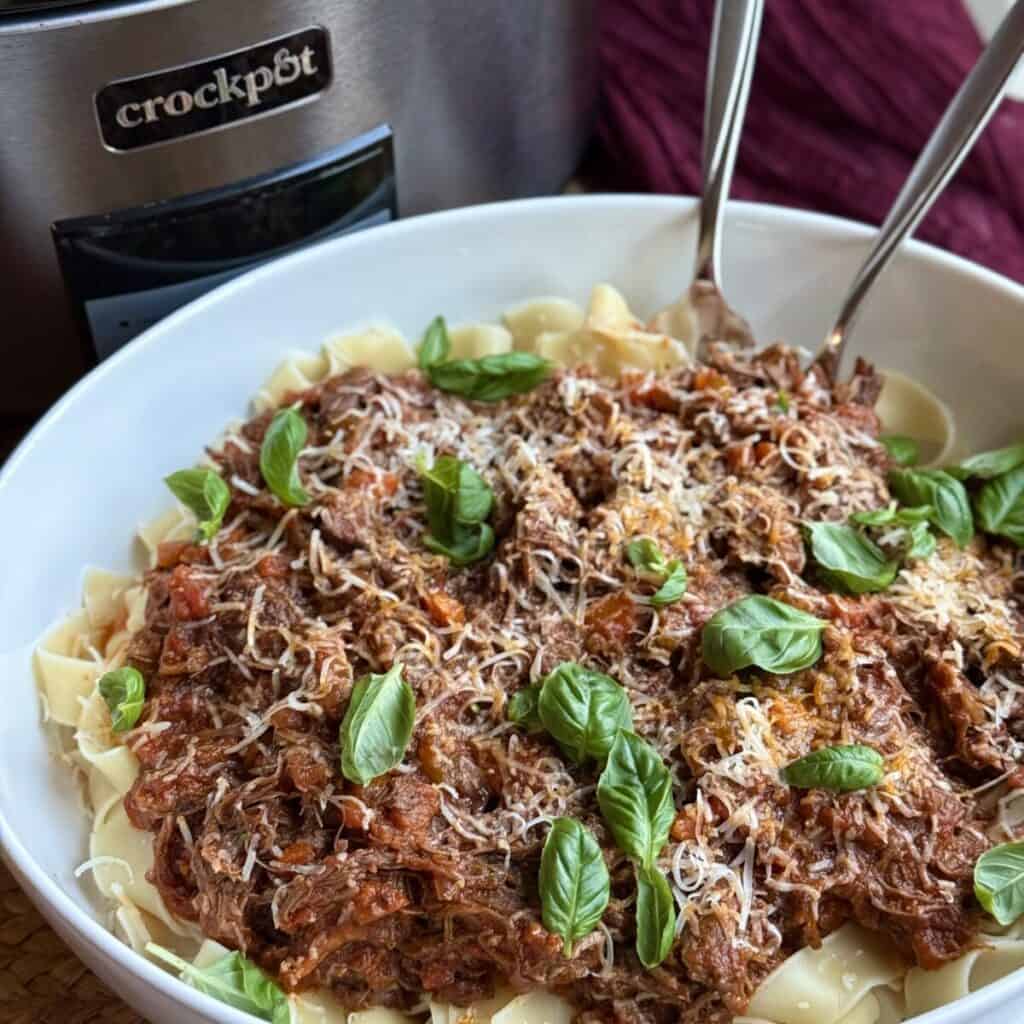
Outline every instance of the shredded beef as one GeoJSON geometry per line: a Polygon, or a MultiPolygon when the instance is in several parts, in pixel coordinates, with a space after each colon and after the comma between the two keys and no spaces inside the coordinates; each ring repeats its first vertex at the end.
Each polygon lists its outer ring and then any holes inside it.
{"type": "Polygon", "coordinates": [[[145,625],[131,643],[130,660],[147,678],[146,711],[129,738],[142,770],[125,803],[133,825],[156,835],[154,881],[171,911],[271,970],[288,990],[327,986],[346,1006],[414,1007],[424,994],[463,1005],[503,987],[550,987],[574,1001],[583,1022],[726,1024],[783,958],[852,920],[890,937],[907,960],[934,969],[977,941],[970,871],[980,852],[1011,833],[978,786],[996,782],[1020,762],[1024,732],[1021,632],[1012,552],[978,540],[962,552],[944,538],[932,559],[907,567],[888,591],[852,599],[830,593],[807,575],[800,522],[836,520],[886,503],[888,458],[876,438],[879,377],[862,363],[851,382],[831,388],[820,370],[804,374],[794,351],[778,345],[758,355],[712,349],[709,364],[664,375],[599,379],[584,369],[558,372],[529,394],[487,407],[433,390],[417,371],[389,378],[354,369],[293,397],[310,430],[298,469],[312,502],[288,510],[263,487],[257,461],[268,413],[235,430],[212,455],[232,488],[226,524],[208,547],[166,544],[149,576],[145,625]],[[505,718],[508,698],[568,659],[611,674],[630,692],[636,731],[656,746],[673,770],[677,816],[661,860],[680,905],[680,934],[664,965],[649,972],[636,959],[632,867],[615,846],[595,803],[596,766],[570,764],[546,735],[515,728],[505,718]],[[700,660],[700,631],[714,612],[750,593],[768,593],[828,621],[821,662],[793,675],[716,678],[700,660]],[[537,873],[547,821],[560,814],[578,817],[600,841],[613,881],[604,923],[568,955],[542,925],[537,873]],[[425,513],[416,462],[425,454],[451,453],[470,462],[494,489],[497,544],[490,558],[459,570],[424,547],[425,513]],[[416,730],[400,767],[361,787],[339,771],[339,730],[355,680],[400,663],[417,700],[416,730]],[[778,768],[824,744],[869,743],[887,759],[883,784],[844,795],[783,785],[778,768]],[[624,545],[646,535],[688,569],[687,593],[661,610],[649,601],[657,585],[627,564],[624,545]]]}

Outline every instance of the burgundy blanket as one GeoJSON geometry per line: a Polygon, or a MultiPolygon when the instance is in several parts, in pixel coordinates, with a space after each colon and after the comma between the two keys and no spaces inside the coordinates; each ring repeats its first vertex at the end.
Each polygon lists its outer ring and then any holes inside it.
{"type": "MultiPolygon", "coordinates": [[[[978,54],[982,44],[960,0],[768,0],[732,196],[820,210],[874,223],[880,222],[936,122],[978,54]]],[[[700,138],[707,54],[714,0],[603,0],[601,42],[603,97],[598,148],[588,173],[592,186],[609,189],[694,194],[700,186],[700,138]]],[[[916,235],[1024,282],[1024,104],[1006,100],[916,235]]]]}

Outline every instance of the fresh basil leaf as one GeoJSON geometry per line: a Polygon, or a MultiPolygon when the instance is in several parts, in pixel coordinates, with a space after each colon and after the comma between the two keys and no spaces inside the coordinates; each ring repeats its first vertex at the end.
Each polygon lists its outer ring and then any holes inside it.
{"type": "Polygon", "coordinates": [[[892,525],[910,525],[929,520],[933,513],[933,509],[928,505],[898,508],[895,502],[886,507],[870,511],[854,513],[850,517],[850,521],[859,525],[873,527],[892,525]]]}
{"type": "Polygon", "coordinates": [[[420,471],[429,523],[434,534],[444,536],[454,522],[470,525],[481,523],[489,516],[493,508],[493,493],[489,485],[472,466],[453,456],[438,456],[430,468],[422,467],[420,471]]]}
{"type": "Polygon", "coordinates": [[[779,410],[783,413],[788,413],[791,406],[789,397],[786,391],[780,390],[777,394],[776,403],[779,410]]]}
{"type": "Polygon", "coordinates": [[[230,502],[230,490],[222,478],[210,469],[196,468],[177,471],[164,478],[165,483],[171,491],[195,516],[198,522],[196,540],[208,541],[219,529],[230,502]]]}
{"type": "Polygon", "coordinates": [[[510,721],[530,732],[542,731],[544,727],[539,717],[538,702],[541,689],[537,684],[520,690],[509,699],[507,710],[507,716],[510,721]]]}
{"type": "Polygon", "coordinates": [[[109,708],[111,719],[111,727],[114,732],[126,732],[134,727],[142,713],[145,697],[145,685],[143,675],[135,667],[124,666],[118,669],[105,673],[98,681],[98,690],[109,708]]]}
{"type": "Polygon", "coordinates": [[[946,470],[949,474],[961,480],[972,478],[989,480],[1009,472],[1024,464],[1024,442],[974,455],[951,467],[946,470]]]}
{"type": "Polygon", "coordinates": [[[822,654],[821,635],[826,623],[794,607],[761,595],[754,595],[742,599],[715,613],[704,627],[702,634],[702,655],[705,663],[723,678],[751,665],[775,674],[787,674],[811,667],[822,654]]]}
{"type": "Polygon", "coordinates": [[[433,367],[446,361],[449,357],[451,349],[451,344],[445,319],[441,316],[437,316],[429,325],[417,352],[418,364],[421,370],[428,371],[433,367]]]}
{"type": "Polygon", "coordinates": [[[592,834],[579,822],[571,818],[559,817],[553,821],[542,852],[539,880],[543,924],[548,931],[564,938],[564,956],[571,956],[574,943],[594,930],[602,918],[610,898],[610,879],[600,846],[592,834]]]}
{"type": "Polygon", "coordinates": [[[451,456],[439,456],[431,467],[419,466],[430,531],[424,537],[424,543],[431,550],[447,556],[456,566],[464,566],[484,558],[494,548],[495,538],[492,528],[484,522],[494,508],[493,492],[487,483],[468,463],[451,456]]]}
{"type": "Polygon", "coordinates": [[[597,798],[602,814],[619,848],[643,867],[652,868],[667,839],[676,814],[673,798],[671,775],[657,751],[646,742],[631,732],[620,730],[613,743],[597,786],[597,798]]]}
{"type": "Polygon", "coordinates": [[[667,574],[667,566],[666,561],[658,545],[651,537],[638,537],[630,541],[626,546],[625,551],[627,559],[636,570],[661,577],[667,574]]]}
{"type": "Polygon", "coordinates": [[[229,953],[208,966],[200,968],[154,943],[146,945],[146,952],[177,970],[181,979],[200,991],[231,1007],[241,1010],[272,1024],[289,1024],[291,1013],[288,999],[283,990],[261,968],[237,951],[229,953]]]}
{"type": "Polygon", "coordinates": [[[930,522],[934,514],[934,509],[929,505],[898,507],[895,513],[894,522],[898,525],[908,526],[917,524],[930,522]]]}
{"type": "Polygon", "coordinates": [[[675,939],[676,921],[676,907],[670,886],[664,874],[656,868],[647,869],[637,868],[636,945],[638,957],[646,968],[651,969],[661,964],[669,954],[675,939]]]}
{"type": "Polygon", "coordinates": [[[920,452],[918,443],[909,437],[900,435],[887,435],[881,437],[880,441],[888,453],[891,460],[902,466],[913,466],[920,460],[920,452]]]}
{"type": "Polygon", "coordinates": [[[840,792],[848,792],[876,786],[884,776],[884,758],[871,747],[856,744],[821,748],[791,763],[782,769],[780,774],[783,781],[792,787],[824,789],[840,792]]]}
{"type": "Polygon", "coordinates": [[[930,521],[939,529],[948,535],[962,548],[969,542],[974,532],[973,519],[966,491],[962,483],[941,470],[924,470],[904,469],[892,471],[889,475],[890,489],[902,504],[909,506],[931,505],[930,521]]]}
{"type": "Polygon", "coordinates": [[[929,522],[918,522],[909,527],[908,540],[904,556],[908,561],[923,560],[928,558],[935,552],[937,544],[934,535],[930,532],[929,522]]]}
{"type": "Polygon", "coordinates": [[[625,690],[611,677],[572,662],[563,662],[544,678],[537,705],[540,720],[544,727],[559,744],[566,756],[578,764],[589,759],[602,760],[607,756],[620,729],[632,730],[631,706],[625,690]]]}
{"type": "Polygon", "coordinates": [[[494,547],[496,539],[492,528],[486,523],[467,526],[456,523],[447,541],[440,540],[430,533],[424,535],[424,545],[431,551],[448,557],[452,564],[458,567],[465,567],[486,557],[494,547]]]}
{"type": "Polygon", "coordinates": [[[896,515],[896,507],[894,503],[883,508],[853,513],[850,517],[850,521],[858,525],[869,527],[875,527],[894,524],[896,515]]]}
{"type": "Polygon", "coordinates": [[[688,578],[686,570],[682,563],[677,560],[673,560],[667,564],[667,575],[664,582],[651,598],[651,604],[656,607],[663,607],[678,601],[686,591],[688,583],[688,578]]]}
{"type": "Polygon", "coordinates": [[[1009,926],[1024,914],[1024,840],[999,844],[985,852],[976,863],[974,871],[974,886],[976,898],[983,908],[1002,926],[1009,926]]]}
{"type": "Polygon", "coordinates": [[[804,523],[803,528],[819,577],[833,589],[852,594],[860,594],[882,590],[892,584],[898,569],[898,562],[886,559],[884,553],[869,539],[852,527],[833,523],[804,523]]]}
{"type": "Polygon", "coordinates": [[[395,767],[402,759],[412,734],[415,718],[415,699],[412,689],[402,677],[402,666],[397,662],[385,675],[371,674],[358,681],[353,688],[349,705],[339,731],[342,773],[349,781],[365,786],[373,779],[395,767]]]}
{"type": "Polygon", "coordinates": [[[471,400],[486,402],[496,402],[531,390],[543,381],[551,372],[551,364],[545,359],[532,353],[516,351],[485,356],[475,359],[461,359],[430,366],[427,371],[435,387],[471,400]]]}
{"type": "Polygon", "coordinates": [[[987,482],[975,496],[974,502],[979,524],[984,531],[1009,539],[1019,547],[1024,547],[1024,464],[987,482]]]}
{"type": "Polygon", "coordinates": [[[630,541],[625,548],[626,556],[631,565],[639,572],[655,577],[660,585],[658,590],[651,598],[651,603],[656,607],[662,607],[678,601],[687,589],[687,573],[682,563],[675,559],[667,561],[655,541],[647,537],[638,537],[630,541]]]}
{"type": "Polygon", "coordinates": [[[270,489],[286,506],[301,506],[310,503],[311,497],[302,487],[298,472],[298,456],[305,444],[307,436],[307,426],[300,414],[293,408],[278,410],[268,427],[261,446],[260,457],[260,468],[262,476],[270,489]]]}

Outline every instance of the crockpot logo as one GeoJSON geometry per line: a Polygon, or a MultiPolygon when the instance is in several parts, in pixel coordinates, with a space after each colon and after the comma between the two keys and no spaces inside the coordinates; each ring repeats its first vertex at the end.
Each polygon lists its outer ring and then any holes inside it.
{"type": "Polygon", "coordinates": [[[183,67],[110,83],[96,94],[96,108],[101,134],[108,147],[121,151],[135,149],[222,127],[295,104],[320,94],[331,81],[330,53],[326,31],[315,27],[245,49],[183,67]]]}

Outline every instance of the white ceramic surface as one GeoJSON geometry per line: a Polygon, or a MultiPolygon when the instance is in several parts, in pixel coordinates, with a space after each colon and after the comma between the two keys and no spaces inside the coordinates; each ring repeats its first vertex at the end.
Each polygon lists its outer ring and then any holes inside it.
{"type": "MultiPolygon", "coordinates": [[[[246,413],[246,402],[291,346],[312,350],[336,328],[389,320],[414,338],[438,311],[453,321],[497,317],[504,308],[534,295],[564,295],[585,303],[591,284],[605,279],[620,288],[642,316],[671,301],[689,279],[695,243],[695,203],[687,199],[623,196],[558,198],[473,208],[420,218],[332,241],[254,271],[176,313],[110,359],[74,388],[33,431],[0,473],[0,531],[5,547],[0,575],[0,674],[5,690],[0,721],[0,844],[17,877],[61,935],[109,985],[155,1024],[246,1023],[253,1019],[201,996],[138,957],[102,928],[88,877],[76,881],[72,870],[84,858],[86,827],[71,781],[53,757],[40,722],[29,658],[33,643],[48,624],[77,607],[83,566],[94,564],[124,571],[133,565],[132,533],[137,524],[171,505],[161,477],[192,462],[228,421],[246,413]]],[[[853,349],[879,363],[913,373],[952,405],[969,447],[996,445],[1021,436],[1024,363],[1019,350],[1024,318],[1024,289],[982,269],[923,245],[910,244],[883,278],[855,333],[853,349]]],[[[736,203],[729,210],[725,244],[725,279],[730,299],[749,316],[759,337],[816,346],[870,238],[870,229],[827,217],[736,203]]],[[[1024,973],[920,1019],[921,1024],[1011,1024],[1020,1020],[1024,973]]]]}

